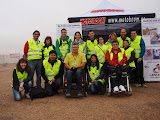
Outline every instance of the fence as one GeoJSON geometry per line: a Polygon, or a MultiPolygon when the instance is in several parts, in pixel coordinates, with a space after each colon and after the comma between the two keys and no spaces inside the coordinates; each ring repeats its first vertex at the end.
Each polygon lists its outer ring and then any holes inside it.
{"type": "Polygon", "coordinates": [[[13,63],[17,63],[20,58],[22,58],[22,55],[19,53],[15,53],[8,55],[3,55],[5,54],[1,55],[0,56],[0,64],[13,63]]]}

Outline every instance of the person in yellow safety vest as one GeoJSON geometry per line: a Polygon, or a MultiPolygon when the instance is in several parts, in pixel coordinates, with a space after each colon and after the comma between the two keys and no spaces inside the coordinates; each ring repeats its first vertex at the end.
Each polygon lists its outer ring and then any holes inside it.
{"type": "Polygon", "coordinates": [[[128,65],[132,68],[135,68],[135,62],[134,64],[135,57],[135,53],[133,48],[131,46],[130,48],[129,41],[128,40],[124,40],[123,42],[123,46],[125,50],[125,53],[127,57],[126,65],[128,65]]]}
{"type": "Polygon", "coordinates": [[[33,39],[28,40],[25,45],[24,50],[24,56],[28,58],[29,65],[31,69],[32,77],[32,81],[31,79],[32,85],[33,87],[33,81],[34,71],[36,70],[37,79],[36,84],[37,86],[41,86],[41,71],[42,61],[42,57],[43,43],[40,41],[38,39],[40,35],[40,32],[36,30],[36,31],[33,32],[33,39]]]}
{"type": "Polygon", "coordinates": [[[88,69],[89,82],[91,94],[92,92],[93,94],[97,92],[98,94],[102,94],[102,86],[104,83],[104,78],[103,80],[104,74],[104,73],[102,69],[101,69],[103,65],[100,63],[99,62],[99,61],[96,55],[94,54],[91,55],[91,59],[90,61],[92,62],[89,62],[87,67],[88,69]]]}
{"type": "Polygon", "coordinates": [[[145,48],[146,50],[144,39],[143,41],[142,36],[138,35],[137,34],[136,30],[131,30],[131,41],[130,46],[134,49],[135,53],[135,60],[134,60],[136,67],[136,73],[135,73],[138,78],[135,85],[136,87],[140,86],[145,87],[147,87],[144,80],[143,73],[143,57],[145,53],[145,48]]]}
{"type": "Polygon", "coordinates": [[[49,59],[45,59],[43,62],[42,69],[41,74],[42,72],[42,76],[45,82],[45,88],[47,92],[48,96],[51,96],[55,94],[58,94],[58,91],[61,86],[62,86],[63,82],[63,76],[64,70],[63,63],[59,60],[57,58],[57,54],[55,50],[53,50],[49,52],[49,59]]]}
{"type": "Polygon", "coordinates": [[[70,51],[70,46],[72,42],[72,41],[69,37],[68,35],[67,37],[67,30],[66,29],[62,29],[61,32],[61,37],[56,40],[56,50],[58,57],[58,59],[64,61],[64,60],[66,56],[70,51]]]}
{"type": "Polygon", "coordinates": [[[98,42],[100,43],[96,46],[95,47],[95,52],[94,52],[97,56],[100,63],[103,64],[105,61],[105,57],[106,53],[109,48],[107,44],[106,46],[104,43],[104,41],[103,37],[99,37],[98,42]]]}
{"type": "Polygon", "coordinates": [[[129,65],[129,73],[131,77],[130,82],[132,82],[132,83],[137,80],[137,76],[133,73],[135,73],[135,67],[136,67],[134,62],[135,58],[135,53],[133,48],[131,46],[130,48],[129,41],[127,40],[123,40],[123,46],[125,50],[125,53],[127,57],[126,65],[129,65]]]}
{"type": "Polygon", "coordinates": [[[49,36],[48,35],[45,39],[44,44],[46,45],[42,46],[45,48],[42,50],[42,60],[47,59],[49,59],[49,53],[51,50],[55,50],[55,47],[52,43],[52,38],[49,36]]]}
{"type": "Polygon", "coordinates": [[[124,86],[126,83],[125,77],[124,79],[121,74],[122,74],[122,69],[126,68],[126,65],[125,64],[127,60],[127,58],[125,54],[125,50],[123,48],[119,48],[119,42],[116,40],[112,42],[112,49],[109,49],[106,54],[105,59],[108,60],[110,66],[109,67],[110,71],[111,69],[115,69],[116,74],[116,78],[112,78],[111,83],[112,89],[113,87],[113,92],[118,92],[120,91],[125,92],[126,90],[124,86]]]}
{"type": "Polygon", "coordinates": [[[115,32],[111,33],[109,36],[109,37],[108,41],[104,44],[108,45],[109,49],[113,48],[112,47],[112,42],[115,40],[117,40],[117,36],[115,32]]]}
{"type": "Polygon", "coordinates": [[[92,54],[94,54],[95,46],[99,45],[98,44],[97,38],[96,40],[95,37],[95,32],[94,34],[93,30],[90,30],[88,33],[89,38],[86,43],[87,43],[87,60],[90,60],[92,54]]]}
{"type": "Polygon", "coordinates": [[[14,70],[13,71],[12,83],[11,87],[12,87],[13,94],[15,101],[18,101],[22,99],[21,92],[24,91],[25,91],[25,97],[30,98],[29,93],[29,89],[31,86],[31,81],[32,77],[30,69],[28,63],[27,59],[23,58],[21,58],[18,62],[14,70]]]}
{"type": "Polygon", "coordinates": [[[120,34],[122,36],[118,37],[117,38],[117,39],[119,43],[119,48],[123,48],[123,42],[124,40],[128,40],[128,41],[130,45],[130,38],[125,36],[127,35],[126,29],[122,28],[120,34]]]}
{"type": "MultiPolygon", "coordinates": [[[[86,45],[86,42],[83,41],[82,37],[81,37],[81,33],[79,31],[75,33],[75,35],[74,35],[74,41],[73,42],[79,45],[79,50],[77,51],[84,53],[86,55],[87,52],[87,45],[86,45]]],[[[72,52],[72,44],[70,50],[72,52]]],[[[73,44],[73,43],[72,43],[73,44]]]]}

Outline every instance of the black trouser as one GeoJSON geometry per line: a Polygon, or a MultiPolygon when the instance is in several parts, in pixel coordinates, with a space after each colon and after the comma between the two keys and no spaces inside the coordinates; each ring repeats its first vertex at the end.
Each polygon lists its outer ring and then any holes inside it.
{"type": "Polygon", "coordinates": [[[122,77],[118,79],[116,78],[111,78],[111,85],[113,89],[115,86],[124,85],[122,86],[126,85],[126,76],[125,78],[123,77],[122,77]]]}
{"type": "MultiPolygon", "coordinates": [[[[126,77],[122,77],[118,78],[116,74],[116,78],[112,78],[112,76],[110,79],[112,88],[114,88],[115,86],[124,85],[122,86],[126,85],[126,80],[127,78],[126,77]]],[[[115,69],[115,73],[116,71],[115,67],[111,66],[109,66],[110,70],[113,69],[115,69]]],[[[122,67],[123,69],[123,66],[122,67]]]]}
{"type": "Polygon", "coordinates": [[[139,63],[138,60],[138,59],[137,57],[134,61],[136,66],[135,70],[133,71],[135,76],[137,76],[137,79],[135,79],[135,82],[139,84],[145,84],[145,83],[143,75],[143,61],[142,59],[139,63]]]}
{"type": "Polygon", "coordinates": [[[58,92],[59,88],[63,85],[63,81],[62,76],[61,78],[57,78],[54,83],[53,81],[51,85],[49,85],[46,81],[45,84],[45,90],[47,91],[48,95],[48,96],[52,96],[53,95],[57,92],[58,92]]]}
{"type": "Polygon", "coordinates": [[[129,73],[130,77],[129,82],[132,83],[136,83],[134,82],[138,81],[138,76],[134,73],[136,73],[136,71],[135,67],[129,67],[129,73]]]}

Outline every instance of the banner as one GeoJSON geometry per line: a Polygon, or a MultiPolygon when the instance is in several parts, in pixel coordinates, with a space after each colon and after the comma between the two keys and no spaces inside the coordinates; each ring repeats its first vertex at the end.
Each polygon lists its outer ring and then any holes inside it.
{"type": "Polygon", "coordinates": [[[82,24],[80,23],[70,23],[68,24],[57,24],[56,27],[56,32],[57,32],[56,36],[58,39],[61,35],[61,31],[64,27],[67,31],[67,35],[71,38],[72,42],[74,40],[74,36],[75,32],[79,31],[81,34],[82,37],[82,24]]]}
{"type": "Polygon", "coordinates": [[[152,18],[148,19],[142,19],[142,36],[145,42],[146,46],[146,51],[144,57],[144,69],[145,81],[160,81],[160,19],[158,18],[152,18]]]}
{"type": "Polygon", "coordinates": [[[10,58],[19,58],[20,56],[20,54],[18,53],[12,53],[11,55],[10,53],[10,58]]]}

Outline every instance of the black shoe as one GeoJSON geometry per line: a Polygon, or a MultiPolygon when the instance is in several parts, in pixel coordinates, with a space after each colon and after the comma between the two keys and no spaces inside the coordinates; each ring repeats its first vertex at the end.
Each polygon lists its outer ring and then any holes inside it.
{"type": "Polygon", "coordinates": [[[101,89],[98,93],[98,95],[103,95],[103,93],[101,89]]]}
{"type": "Polygon", "coordinates": [[[54,93],[57,95],[60,93],[57,91],[54,93]]]}

